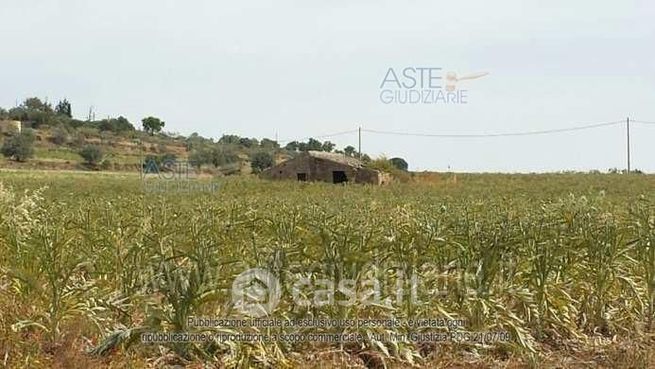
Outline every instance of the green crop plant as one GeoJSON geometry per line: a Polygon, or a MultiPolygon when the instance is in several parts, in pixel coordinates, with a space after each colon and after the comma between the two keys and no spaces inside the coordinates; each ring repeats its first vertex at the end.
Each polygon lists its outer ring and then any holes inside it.
{"type": "Polygon", "coordinates": [[[556,352],[609,353],[613,345],[634,343],[634,351],[647,359],[655,323],[655,211],[651,176],[561,174],[555,175],[458,175],[458,183],[399,183],[384,187],[265,181],[252,178],[224,178],[217,192],[146,192],[139,176],[95,174],[49,174],[1,172],[0,181],[0,310],[0,363],[11,368],[54,367],[63,349],[102,364],[117,361],[116,367],[142,367],[144,363],[235,368],[306,367],[336,353],[368,367],[434,367],[441,354],[495,360],[518,360],[525,365],[541,366],[556,352]],[[333,326],[318,328],[295,326],[269,327],[190,327],[189,318],[204,316],[226,319],[248,319],[232,301],[232,283],[239,274],[254,267],[271,271],[282,287],[279,302],[266,318],[286,320],[315,319],[329,321],[440,318],[463,324],[434,327],[333,326]],[[309,333],[362,334],[359,342],[230,341],[145,343],[139,335],[150,332],[297,334],[309,333]],[[390,336],[431,333],[506,332],[510,340],[487,342],[418,342],[383,339],[390,336]],[[343,280],[350,281],[354,297],[336,287],[343,280]],[[302,277],[307,283],[295,292],[291,287],[302,277]],[[325,300],[325,287],[332,287],[332,297],[325,300]]]}

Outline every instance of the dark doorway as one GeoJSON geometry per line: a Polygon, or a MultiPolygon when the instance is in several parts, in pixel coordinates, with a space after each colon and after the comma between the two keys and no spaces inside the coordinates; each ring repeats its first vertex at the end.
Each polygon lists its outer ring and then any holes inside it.
{"type": "Polygon", "coordinates": [[[297,173],[297,180],[300,181],[307,181],[307,173],[297,173]]]}
{"type": "Polygon", "coordinates": [[[334,171],[332,172],[333,176],[333,183],[343,183],[348,181],[347,177],[344,171],[334,171]]]}

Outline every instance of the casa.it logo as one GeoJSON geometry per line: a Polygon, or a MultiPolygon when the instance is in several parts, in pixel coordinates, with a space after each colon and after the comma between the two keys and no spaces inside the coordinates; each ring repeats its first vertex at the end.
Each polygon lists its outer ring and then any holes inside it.
{"type": "Polygon", "coordinates": [[[232,301],[236,310],[243,314],[254,318],[258,318],[270,315],[278,305],[281,297],[281,287],[278,280],[275,275],[264,269],[258,268],[254,268],[246,271],[238,275],[233,282],[232,287],[232,301]]]}
{"type": "Polygon", "coordinates": [[[487,72],[470,73],[460,76],[455,72],[450,71],[444,73],[441,67],[407,67],[400,69],[388,68],[380,85],[380,101],[385,104],[468,104],[468,90],[460,88],[461,82],[480,78],[490,74],[487,72]]]}
{"type": "MultiPolygon", "coordinates": [[[[316,270],[285,274],[285,290],[291,293],[287,296],[295,308],[321,308],[327,306],[383,306],[394,309],[405,304],[417,305],[421,303],[419,295],[419,275],[426,270],[436,270],[429,264],[424,264],[420,269],[413,267],[409,269],[403,265],[394,263],[379,265],[372,263],[361,267],[359,275],[356,279],[348,278],[320,278],[327,273],[316,270]]],[[[236,277],[232,285],[232,300],[235,310],[243,315],[255,318],[259,318],[272,315],[279,303],[282,295],[282,286],[276,275],[265,269],[257,268],[247,270],[236,277]]]]}

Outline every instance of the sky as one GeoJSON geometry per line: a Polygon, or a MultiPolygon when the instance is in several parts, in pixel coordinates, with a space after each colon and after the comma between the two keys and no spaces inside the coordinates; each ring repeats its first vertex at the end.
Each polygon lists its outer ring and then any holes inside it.
{"type": "MultiPolygon", "coordinates": [[[[36,96],[54,102],[67,97],[77,118],[85,119],[92,105],[97,118],[124,116],[139,127],[142,117],[153,115],[165,120],[167,131],[218,138],[225,133],[287,141],[362,128],[362,151],[372,156],[404,157],[412,169],[466,172],[537,172],[626,168],[626,124],[620,124],[588,130],[533,136],[476,138],[446,138],[382,135],[367,130],[435,134],[469,134],[519,132],[554,129],[630,119],[655,122],[655,4],[651,1],[532,0],[486,1],[292,1],[106,0],[0,0],[0,106],[11,107],[27,97],[36,96]],[[385,103],[380,94],[421,92],[417,68],[430,68],[438,78],[426,87],[434,94],[445,91],[446,72],[461,77],[476,73],[489,73],[481,78],[458,81],[455,88],[466,96],[458,103],[385,103]],[[386,80],[390,67],[398,79],[386,80]]],[[[631,128],[632,168],[655,173],[655,124],[632,123],[631,128]]],[[[340,146],[357,146],[357,132],[326,138],[340,146]]]]}

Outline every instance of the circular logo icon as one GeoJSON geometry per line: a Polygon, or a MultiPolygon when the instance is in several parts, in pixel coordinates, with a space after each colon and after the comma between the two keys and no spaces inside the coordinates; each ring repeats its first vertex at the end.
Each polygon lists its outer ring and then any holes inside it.
{"type": "Polygon", "coordinates": [[[281,289],[278,279],[266,269],[254,268],[241,273],[235,279],[232,285],[232,301],[236,309],[243,314],[252,317],[257,318],[270,315],[278,304],[281,296],[281,289]]]}

